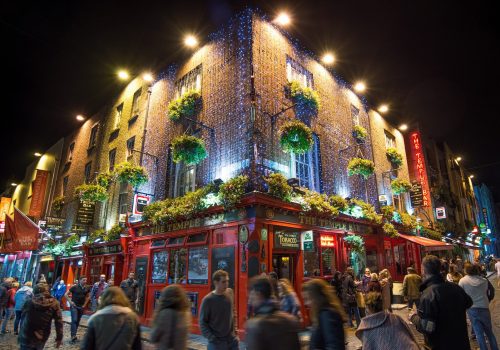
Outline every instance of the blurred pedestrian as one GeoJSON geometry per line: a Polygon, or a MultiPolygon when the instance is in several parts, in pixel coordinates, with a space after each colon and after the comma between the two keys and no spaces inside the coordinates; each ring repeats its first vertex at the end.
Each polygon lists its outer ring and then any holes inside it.
{"type": "Polygon", "coordinates": [[[356,329],[360,323],[360,314],[357,303],[356,294],[356,286],[354,282],[354,273],[352,267],[348,267],[342,278],[342,302],[346,312],[348,320],[349,326],[353,328],[354,326],[352,320],[353,315],[356,320],[356,329]]]}
{"type": "Polygon", "coordinates": [[[402,318],[383,309],[383,299],[381,293],[375,292],[369,292],[365,298],[366,305],[369,315],[362,319],[360,325],[354,334],[362,341],[362,350],[378,350],[395,349],[416,350],[420,349],[415,338],[407,324],[402,318]]]}
{"type": "Polygon", "coordinates": [[[108,285],[106,281],[106,276],[102,273],[99,278],[99,281],[94,283],[90,292],[90,302],[92,310],[92,311],[96,311],[98,307],[99,299],[99,298],[107,287],[108,287],[108,285]]]}
{"type": "Polygon", "coordinates": [[[5,278],[1,284],[0,285],[0,319],[1,321],[3,316],[4,316],[9,298],[9,291],[12,287],[13,278],[5,278]]]}
{"type": "Polygon", "coordinates": [[[215,289],[204,297],[200,308],[199,325],[203,336],[208,339],[208,350],[237,350],[239,346],[239,341],[236,335],[236,325],[234,305],[234,296],[231,289],[228,288],[229,280],[229,274],[223,270],[218,270],[213,273],[212,278],[215,289]]]}
{"type": "Polygon", "coordinates": [[[139,285],[137,280],[135,280],[135,272],[129,272],[128,277],[128,278],[124,280],[120,283],[120,287],[123,291],[129,300],[133,310],[136,310],[136,306],[138,297],[138,291],[139,285]]]}
{"type": "Polygon", "coordinates": [[[283,311],[292,315],[296,318],[298,322],[302,323],[301,305],[296,293],[293,288],[289,280],[284,278],[278,281],[278,289],[280,301],[279,303],[281,311],[283,311]]]}
{"type": "Polygon", "coordinates": [[[114,280],[115,279],[111,278],[107,281],[108,287],[114,286],[114,280]]]}
{"type": "Polygon", "coordinates": [[[418,308],[419,304],[420,294],[420,289],[422,282],[421,276],[417,274],[415,269],[412,267],[407,267],[407,274],[404,278],[403,283],[403,294],[404,298],[408,301],[408,310],[410,313],[413,309],[413,304],[418,308]]]}
{"type": "Polygon", "coordinates": [[[377,292],[381,293],[382,289],[381,285],[379,281],[378,276],[376,273],[372,273],[366,289],[366,294],[369,292],[377,292]]]}
{"type": "Polygon", "coordinates": [[[46,283],[36,285],[33,289],[33,298],[27,300],[23,306],[22,313],[23,323],[22,321],[18,339],[20,346],[20,350],[42,350],[50,336],[52,320],[54,320],[56,332],[56,342],[55,347],[59,348],[62,343],[63,335],[63,323],[61,311],[58,301],[50,295],[49,289],[46,283]]]}
{"type": "Polygon", "coordinates": [[[275,271],[271,271],[268,276],[270,280],[272,288],[272,297],[277,301],[279,301],[278,282],[278,275],[275,271]]]}
{"type": "Polygon", "coordinates": [[[450,265],[450,269],[448,275],[447,273],[446,279],[447,281],[453,283],[458,284],[463,275],[457,271],[457,266],[455,265],[450,265]]]}
{"type": "Polygon", "coordinates": [[[496,260],[495,269],[497,273],[497,287],[500,287],[500,258],[497,258],[496,260]]]}
{"type": "Polygon", "coordinates": [[[422,262],[425,278],[421,286],[422,293],[418,309],[418,313],[410,315],[410,319],[416,327],[418,331],[424,334],[426,346],[432,349],[470,350],[470,345],[467,332],[466,314],[466,310],[472,306],[472,300],[459,286],[452,283],[446,283],[441,274],[441,262],[438,257],[431,255],[427,255],[422,262]]]}
{"type": "Polygon", "coordinates": [[[137,315],[131,308],[130,302],[127,297],[121,289],[117,287],[109,287],[103,292],[97,312],[88,319],[87,329],[80,348],[82,350],[140,350],[142,347],[140,333],[140,323],[137,315]]]}
{"type": "Polygon", "coordinates": [[[341,301],[342,303],[342,274],[340,271],[336,271],[333,276],[332,281],[331,279],[331,284],[334,288],[337,296],[341,301]]]}
{"type": "Polygon", "coordinates": [[[7,292],[7,302],[5,306],[5,314],[4,319],[2,323],[1,330],[1,334],[11,333],[10,332],[10,330],[7,330],[7,325],[10,320],[15,313],[15,295],[19,286],[19,282],[13,282],[11,287],[7,292]]]}
{"type": "Polygon", "coordinates": [[[186,294],[182,287],[174,284],[164,288],[161,293],[154,317],[150,338],[151,343],[156,344],[159,350],[167,350],[171,349],[178,350],[182,350],[187,349],[187,340],[191,322],[191,318],[190,303],[186,294]]]}
{"type": "Polygon", "coordinates": [[[388,270],[387,269],[383,269],[379,274],[379,280],[382,290],[381,295],[382,293],[383,309],[383,310],[387,310],[391,312],[392,312],[392,289],[393,285],[392,278],[388,270]]]}
{"type": "Polygon", "coordinates": [[[51,290],[51,294],[54,298],[55,297],[55,293],[59,284],[59,283],[61,279],[60,275],[59,277],[57,277],[53,285],[52,286],[51,290]]]}
{"type": "Polygon", "coordinates": [[[88,303],[89,298],[88,298],[90,290],[89,286],[86,286],[87,278],[82,276],[79,279],[77,284],[73,285],[70,289],[66,291],[65,296],[70,305],[71,323],[71,342],[74,343],[78,340],[77,337],[77,332],[84,310],[88,303]]]}
{"type": "Polygon", "coordinates": [[[310,340],[310,350],[323,349],[345,349],[345,338],[343,324],[345,320],[345,314],[340,302],[330,286],[323,279],[314,279],[305,283],[302,287],[302,291],[305,305],[310,309],[310,316],[312,323],[312,328],[310,340]]]}
{"type": "Polygon", "coordinates": [[[33,295],[32,282],[26,282],[23,287],[18,290],[15,295],[15,313],[14,330],[14,334],[18,336],[19,325],[22,319],[22,310],[26,301],[31,299],[33,295]]]}
{"type": "Polygon", "coordinates": [[[255,316],[247,322],[246,328],[247,330],[246,342],[248,350],[263,350],[267,349],[280,350],[300,350],[300,343],[298,334],[299,328],[299,323],[297,318],[286,312],[280,311],[276,302],[272,297],[272,287],[270,279],[263,277],[256,277],[250,281],[249,296],[249,300],[254,310],[255,316]]]}
{"type": "Polygon", "coordinates": [[[458,255],[457,255],[455,260],[456,268],[457,266],[456,270],[458,273],[463,274],[464,263],[460,256],[458,255]]]}
{"type": "Polygon", "coordinates": [[[66,285],[64,281],[65,280],[60,279],[58,283],[55,287],[55,290],[53,295],[59,302],[61,306],[61,301],[63,296],[64,296],[67,289],[66,285]]]}

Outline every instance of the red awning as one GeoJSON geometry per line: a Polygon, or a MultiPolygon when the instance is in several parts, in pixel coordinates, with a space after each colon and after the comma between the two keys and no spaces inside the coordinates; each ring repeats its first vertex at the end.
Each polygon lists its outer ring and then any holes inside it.
{"type": "Polygon", "coordinates": [[[424,247],[426,251],[448,250],[452,250],[453,249],[453,245],[440,241],[438,241],[424,237],[399,234],[400,237],[407,240],[420,245],[424,247]]]}

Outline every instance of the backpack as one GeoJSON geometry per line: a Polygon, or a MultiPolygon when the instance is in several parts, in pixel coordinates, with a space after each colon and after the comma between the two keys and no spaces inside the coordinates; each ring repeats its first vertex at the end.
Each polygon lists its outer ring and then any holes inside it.
{"type": "Polygon", "coordinates": [[[488,285],[487,292],[487,296],[490,303],[494,298],[495,296],[495,289],[489,280],[489,279],[486,278],[488,285]]]}

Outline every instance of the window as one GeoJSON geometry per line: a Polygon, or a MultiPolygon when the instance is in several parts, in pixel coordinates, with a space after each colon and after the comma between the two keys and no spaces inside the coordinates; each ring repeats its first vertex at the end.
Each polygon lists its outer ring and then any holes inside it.
{"type": "Polygon", "coordinates": [[[353,125],[360,125],[359,114],[359,109],[353,105],[351,105],[351,114],[353,125]]]}
{"type": "Polygon", "coordinates": [[[164,250],[162,251],[158,251],[153,253],[152,276],[151,274],[152,283],[166,283],[167,273],[168,252],[164,250]]]}
{"type": "Polygon", "coordinates": [[[196,181],[196,165],[187,165],[182,162],[176,164],[175,189],[174,193],[174,197],[182,196],[189,192],[195,191],[196,181]]]}
{"type": "Polygon", "coordinates": [[[119,206],[119,214],[127,214],[129,210],[128,195],[127,186],[129,186],[125,183],[121,183],[123,184],[120,184],[119,206]]]}
{"type": "Polygon", "coordinates": [[[186,243],[188,245],[198,244],[202,243],[206,243],[208,235],[205,233],[199,233],[201,234],[196,234],[188,236],[186,243]]]}
{"type": "Polygon", "coordinates": [[[116,156],[116,148],[115,148],[111,150],[110,149],[108,157],[109,163],[109,170],[111,173],[114,169],[116,156]]]}
{"type": "Polygon", "coordinates": [[[334,252],[332,248],[322,248],[321,254],[322,260],[322,275],[332,275],[333,273],[333,269],[335,268],[334,263],[334,252]]]}
{"type": "Polygon", "coordinates": [[[170,254],[168,274],[168,284],[186,284],[186,273],[187,267],[186,263],[187,257],[187,248],[177,248],[175,249],[170,249],[170,254]]]}
{"type": "Polygon", "coordinates": [[[312,74],[301,65],[297,62],[291,58],[287,56],[286,71],[287,75],[287,79],[289,82],[296,81],[300,83],[304,87],[313,88],[313,78],[312,74]]]}
{"type": "Polygon", "coordinates": [[[73,142],[69,145],[68,152],[67,162],[71,162],[72,160],[75,146],[75,142],[73,142]]]}
{"type": "Polygon", "coordinates": [[[135,144],[135,136],[134,136],[127,140],[127,158],[132,156],[135,144]]]}
{"type": "Polygon", "coordinates": [[[202,247],[197,247],[189,248],[188,271],[188,284],[208,284],[208,249],[207,245],[202,247]]]}
{"type": "Polygon", "coordinates": [[[392,134],[385,130],[384,131],[385,137],[385,141],[386,149],[389,148],[395,148],[396,146],[395,138],[392,134]]]}
{"type": "Polygon", "coordinates": [[[123,103],[122,103],[117,107],[116,108],[115,114],[114,125],[113,130],[116,130],[120,128],[122,112],[123,110],[123,103]]]}
{"type": "Polygon", "coordinates": [[[181,96],[188,91],[193,90],[201,91],[202,67],[200,64],[199,66],[195,68],[182,77],[179,81],[176,82],[176,96],[177,98],[181,96]]]}
{"type": "Polygon", "coordinates": [[[133,98],[132,105],[131,118],[139,114],[139,100],[142,92],[142,88],[140,88],[134,93],[133,98]]]}
{"type": "Polygon", "coordinates": [[[301,187],[304,187],[314,191],[321,192],[322,189],[320,185],[320,172],[321,162],[320,157],[319,138],[314,134],[313,136],[314,140],[314,144],[310,151],[303,154],[291,154],[291,178],[297,178],[301,187]]]}
{"type": "Polygon", "coordinates": [[[85,183],[89,183],[91,180],[91,176],[92,162],[88,162],[85,166],[84,173],[85,179],[85,183]]]}
{"type": "Polygon", "coordinates": [[[182,236],[178,237],[175,237],[169,238],[166,244],[168,246],[173,246],[182,245],[184,243],[185,237],[186,236],[182,236]]]}
{"type": "Polygon", "coordinates": [[[63,178],[62,193],[63,196],[66,195],[67,191],[67,188],[69,180],[69,176],[66,176],[63,178]]]}
{"type": "Polygon", "coordinates": [[[89,148],[91,148],[95,146],[97,141],[98,124],[96,124],[92,127],[89,140],[89,148]]]}

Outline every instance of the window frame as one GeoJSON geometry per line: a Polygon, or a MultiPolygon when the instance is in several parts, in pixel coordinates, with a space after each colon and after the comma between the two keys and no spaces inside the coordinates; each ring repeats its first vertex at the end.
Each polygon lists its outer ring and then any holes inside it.
{"type": "Polygon", "coordinates": [[[360,109],[355,106],[356,105],[351,104],[350,107],[351,118],[353,126],[359,126],[361,125],[360,120],[360,109]]]}
{"type": "Polygon", "coordinates": [[[384,129],[384,131],[385,145],[386,149],[391,148],[396,148],[396,139],[394,135],[388,131],[384,129]],[[390,142],[390,146],[389,144],[390,142]]]}
{"type": "MultiPolygon", "coordinates": [[[[299,179],[300,186],[302,186],[317,192],[321,192],[321,161],[319,137],[315,134],[313,134],[314,143],[312,147],[309,151],[301,155],[297,155],[291,151],[291,156],[290,169],[291,177],[299,179]],[[299,162],[296,157],[304,157],[306,154],[308,158],[309,177],[309,181],[310,187],[304,186],[301,180],[301,177],[297,176],[297,162],[299,162]]],[[[305,164],[304,162],[301,163],[305,164]]]]}
{"type": "Polygon", "coordinates": [[[76,145],[75,141],[72,141],[68,147],[67,161],[66,161],[67,163],[72,162],[73,157],[74,153],[75,145],[76,145]]]}
{"type": "Polygon", "coordinates": [[[90,183],[92,179],[92,161],[90,161],[86,163],[84,169],[84,180],[86,184],[90,183]]]}
{"type": "Polygon", "coordinates": [[[114,170],[116,163],[116,158],[117,148],[115,147],[108,152],[108,171],[110,172],[114,171],[114,170]],[[111,159],[113,159],[113,162],[111,162],[111,159]],[[113,158],[112,156],[113,154],[113,158]]]}
{"type": "Polygon", "coordinates": [[[133,152],[135,147],[135,140],[136,136],[135,135],[131,137],[126,141],[127,153],[127,159],[133,156],[133,152]],[[129,147],[131,142],[132,146],[132,148],[129,147]]]}
{"type": "Polygon", "coordinates": [[[124,104],[122,101],[115,109],[115,116],[113,122],[114,123],[113,126],[112,132],[120,129],[122,116],[123,112],[124,104]]]}
{"type": "Polygon", "coordinates": [[[132,105],[130,118],[132,119],[133,118],[137,115],[139,114],[139,101],[142,95],[142,87],[139,87],[134,93],[132,99],[132,105]]]}
{"type": "Polygon", "coordinates": [[[314,79],[313,74],[298,62],[286,54],[286,76],[288,82],[296,81],[300,83],[302,87],[307,87],[313,89],[314,87],[314,79]]]}
{"type": "Polygon", "coordinates": [[[196,190],[196,180],[197,166],[196,164],[188,165],[183,162],[175,163],[174,176],[174,186],[173,197],[175,198],[196,190]],[[188,184],[188,182],[184,182],[187,175],[192,169],[193,175],[188,177],[192,179],[192,183],[188,184]],[[189,185],[189,190],[186,191],[185,188],[189,185]],[[181,191],[181,187],[183,185],[184,189],[185,190],[181,191]]]}
{"type": "Polygon", "coordinates": [[[64,177],[63,176],[62,191],[62,195],[65,196],[67,192],[67,189],[69,181],[69,175],[68,175],[64,177]]]}
{"type": "Polygon", "coordinates": [[[90,149],[96,146],[97,142],[97,136],[99,129],[99,123],[96,123],[96,124],[92,126],[90,133],[89,140],[88,148],[90,149]]]}
{"type": "Polygon", "coordinates": [[[179,98],[183,96],[187,91],[194,90],[198,91],[201,95],[202,91],[202,80],[203,82],[202,73],[202,63],[188,72],[175,82],[175,98],[179,98]]]}

